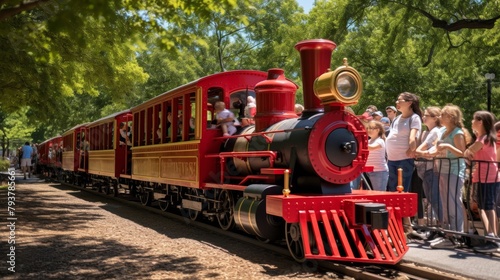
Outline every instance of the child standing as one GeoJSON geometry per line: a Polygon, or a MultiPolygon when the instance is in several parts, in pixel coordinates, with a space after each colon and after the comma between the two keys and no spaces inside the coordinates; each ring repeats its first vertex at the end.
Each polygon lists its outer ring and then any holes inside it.
{"type": "MultiPolygon", "coordinates": [[[[464,156],[473,161],[472,182],[477,185],[478,201],[481,216],[487,236],[493,237],[497,236],[497,219],[495,210],[496,190],[499,183],[498,172],[496,144],[496,132],[494,128],[494,117],[489,111],[478,111],[474,113],[472,121],[472,127],[477,137],[476,142],[465,151],[464,156]]],[[[500,247],[498,243],[491,241],[487,241],[485,245],[473,247],[475,251],[486,253],[487,252],[497,252],[500,247]]]]}
{"type": "Polygon", "coordinates": [[[368,135],[370,139],[368,143],[368,147],[369,153],[366,165],[369,166],[373,166],[374,168],[373,172],[366,173],[370,180],[373,190],[386,191],[389,173],[388,174],[388,169],[386,157],[385,138],[385,132],[383,124],[381,122],[372,120],[368,123],[367,128],[368,135]]]}

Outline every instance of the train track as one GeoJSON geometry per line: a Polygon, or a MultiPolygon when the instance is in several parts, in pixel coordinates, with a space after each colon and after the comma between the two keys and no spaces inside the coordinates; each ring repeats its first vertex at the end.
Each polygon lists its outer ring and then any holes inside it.
{"type": "MultiPolygon", "coordinates": [[[[393,266],[388,266],[345,263],[336,263],[329,261],[312,261],[308,260],[303,265],[307,270],[353,277],[355,279],[369,280],[382,279],[407,279],[411,280],[430,279],[436,279],[451,280],[460,279],[464,280],[468,278],[436,270],[432,268],[420,266],[410,263],[403,262],[393,266]]],[[[63,182],[55,181],[58,183],[103,197],[114,200],[132,207],[147,211],[178,221],[221,235],[268,250],[276,254],[279,254],[291,258],[289,251],[285,248],[276,244],[267,243],[237,232],[227,231],[221,229],[207,222],[194,221],[177,213],[171,212],[166,212],[154,207],[146,206],[138,203],[137,199],[126,194],[123,194],[117,197],[105,194],[89,188],[85,188],[63,182]]]]}

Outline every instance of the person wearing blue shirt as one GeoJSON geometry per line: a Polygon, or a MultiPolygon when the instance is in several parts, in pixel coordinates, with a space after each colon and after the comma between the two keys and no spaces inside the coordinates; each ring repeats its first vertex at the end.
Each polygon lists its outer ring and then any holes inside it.
{"type": "Polygon", "coordinates": [[[33,150],[29,143],[30,142],[26,142],[24,146],[22,147],[21,166],[22,172],[23,170],[24,179],[26,179],[26,169],[28,172],[28,177],[31,177],[31,161],[33,154],[33,150]]]}

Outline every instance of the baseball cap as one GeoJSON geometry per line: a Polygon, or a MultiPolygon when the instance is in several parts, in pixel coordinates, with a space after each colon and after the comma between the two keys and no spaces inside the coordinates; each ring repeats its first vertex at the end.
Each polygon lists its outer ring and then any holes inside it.
{"type": "Polygon", "coordinates": [[[380,122],[388,124],[389,122],[390,124],[390,121],[388,117],[385,117],[381,118],[380,122]]]}
{"type": "Polygon", "coordinates": [[[377,111],[373,113],[372,116],[379,115],[377,116],[383,117],[383,113],[381,111],[377,111]]]}
{"type": "Polygon", "coordinates": [[[397,110],[395,106],[388,106],[385,108],[386,110],[390,109],[394,111],[395,112],[397,112],[397,110]]]}

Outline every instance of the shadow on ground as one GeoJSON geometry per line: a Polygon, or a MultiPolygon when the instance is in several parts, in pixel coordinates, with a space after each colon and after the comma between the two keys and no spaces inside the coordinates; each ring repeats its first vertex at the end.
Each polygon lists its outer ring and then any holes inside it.
{"type": "MultiPolygon", "coordinates": [[[[285,275],[296,276],[304,272],[310,275],[310,269],[292,260],[251,245],[244,245],[232,239],[205,232],[198,228],[146,211],[117,202],[111,199],[58,184],[51,184],[49,188],[45,187],[38,190],[34,188],[24,189],[21,182],[16,189],[16,231],[34,235],[43,230],[57,230],[53,237],[40,236],[33,242],[23,242],[22,237],[16,237],[16,274],[7,271],[6,254],[2,253],[4,257],[0,259],[0,277],[9,276],[13,279],[145,279],[158,272],[175,272],[189,279],[196,279],[195,275],[205,274],[204,278],[216,278],[221,276],[218,271],[226,269],[236,269],[229,267],[205,267],[194,251],[192,257],[176,257],[168,251],[179,249],[162,247],[156,249],[166,251],[151,257],[149,250],[121,243],[119,239],[113,241],[112,232],[105,237],[97,235],[93,238],[72,236],[71,231],[78,230],[90,230],[88,224],[92,220],[103,219],[103,215],[88,213],[92,210],[102,209],[173,239],[178,238],[191,239],[195,242],[200,242],[230,253],[252,262],[261,264],[267,276],[285,275]],[[61,191],[78,198],[76,203],[67,202],[61,196],[61,191]]],[[[6,226],[7,211],[0,211],[0,217],[3,236],[8,236],[8,230],[6,226]]],[[[0,205],[7,205],[7,190],[0,190],[0,205]]],[[[0,252],[8,252],[7,238],[3,238],[0,252]]],[[[138,239],[145,238],[141,236],[130,236],[138,239]]]]}

